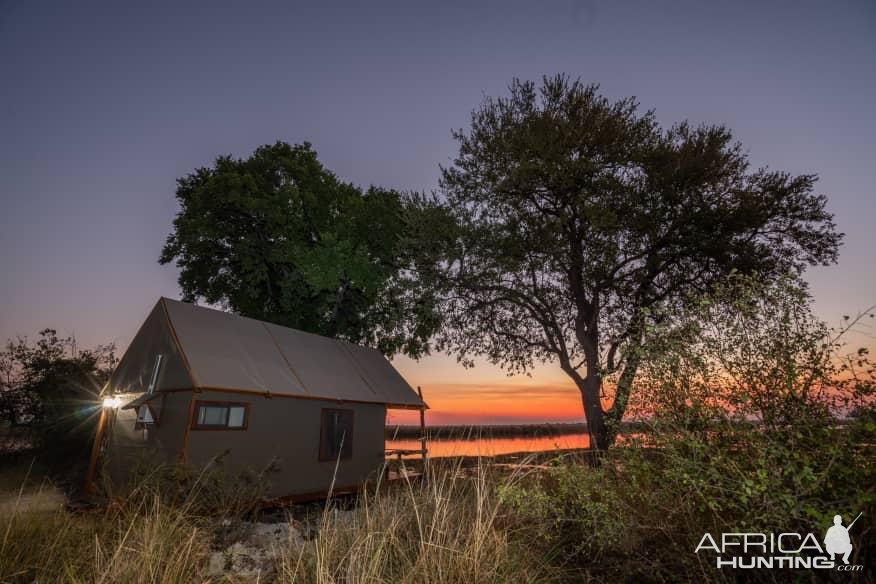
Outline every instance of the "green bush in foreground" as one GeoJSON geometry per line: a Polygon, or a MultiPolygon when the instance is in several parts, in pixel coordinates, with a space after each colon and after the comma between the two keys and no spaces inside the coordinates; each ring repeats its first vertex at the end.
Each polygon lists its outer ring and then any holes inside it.
{"type": "MultiPolygon", "coordinates": [[[[601,581],[733,580],[739,573],[716,571],[713,556],[693,551],[706,531],[718,537],[725,532],[812,532],[821,540],[835,513],[843,514],[847,523],[860,511],[865,516],[851,533],[856,545],[852,563],[866,565],[874,560],[874,545],[866,527],[875,512],[873,451],[857,445],[852,439],[863,431],[871,445],[876,439],[871,423],[862,421],[845,430],[812,429],[818,444],[804,445],[805,429],[790,448],[785,435],[756,432],[749,428],[727,427],[706,438],[685,432],[663,440],[659,448],[627,448],[612,450],[597,469],[558,461],[546,473],[521,484],[499,487],[501,499],[514,509],[515,518],[530,525],[528,532],[536,534],[543,550],[553,556],[555,565],[601,581]]],[[[767,571],[746,574],[748,579],[769,581],[778,574],[767,571]]]]}
{"type": "MultiPolygon", "coordinates": [[[[677,315],[664,327],[651,333],[660,338],[660,350],[650,355],[634,407],[646,421],[643,432],[626,447],[609,452],[597,469],[561,463],[523,485],[500,487],[501,497],[539,533],[544,549],[553,552],[559,564],[600,580],[732,580],[742,574],[715,569],[714,556],[693,553],[703,534],[811,532],[821,541],[835,514],[843,515],[846,523],[862,511],[865,517],[851,533],[855,546],[852,564],[872,563],[874,545],[868,533],[876,507],[874,456],[876,436],[872,405],[874,372],[864,349],[843,357],[841,339],[855,323],[850,318],[841,330],[830,330],[811,315],[806,292],[789,280],[765,285],[739,278],[687,315],[677,315]],[[839,417],[855,412],[858,416],[849,425],[839,425],[839,417]]],[[[779,573],[760,569],[743,574],[748,581],[811,577],[812,573],[779,573]]]]}

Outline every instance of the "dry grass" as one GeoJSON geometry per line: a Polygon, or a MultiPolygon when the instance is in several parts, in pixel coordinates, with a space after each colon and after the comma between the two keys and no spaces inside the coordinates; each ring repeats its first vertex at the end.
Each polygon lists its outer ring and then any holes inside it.
{"type": "MultiPolygon", "coordinates": [[[[217,483],[200,480],[191,491],[163,490],[147,483],[106,509],[73,514],[52,504],[23,506],[29,492],[39,502],[49,487],[39,482],[25,480],[12,498],[17,502],[0,514],[0,582],[299,582],[307,584],[400,583],[416,584],[577,581],[727,581],[733,574],[717,571],[692,551],[704,531],[719,533],[766,517],[766,509],[780,509],[764,525],[797,531],[819,531],[831,517],[784,525],[776,520],[791,516],[777,506],[782,500],[797,505],[786,482],[774,482],[759,469],[779,467],[770,447],[742,452],[728,448],[696,459],[687,446],[676,451],[666,446],[662,450],[616,449],[595,469],[564,457],[548,467],[522,465],[513,470],[484,461],[473,467],[463,467],[461,461],[435,464],[428,481],[381,484],[354,500],[332,500],[324,506],[298,509],[277,540],[250,537],[256,526],[235,522],[233,498],[204,491],[217,483]],[[235,562],[216,565],[228,550],[244,548],[262,554],[252,578],[242,579],[243,571],[222,574],[209,571],[236,568],[235,562]],[[743,468],[744,477],[766,476],[762,495],[747,501],[734,469],[743,468]],[[702,506],[703,502],[721,506],[714,512],[702,506]]],[[[851,451],[854,460],[841,462],[851,473],[843,494],[832,483],[810,498],[831,513],[844,505],[872,515],[872,464],[851,451]]],[[[873,553],[861,531],[859,562],[866,564],[873,553]]],[[[758,574],[761,581],[770,581],[770,574],[758,574]]]]}
{"type": "MultiPolygon", "coordinates": [[[[17,503],[0,515],[0,582],[124,582],[128,583],[177,582],[190,582],[197,579],[207,551],[209,538],[185,507],[168,507],[163,504],[158,494],[141,490],[120,504],[98,512],[72,513],[62,508],[28,508],[17,503]]],[[[27,498],[24,484],[17,497],[19,503],[27,498]]]]}
{"type": "Polygon", "coordinates": [[[355,509],[346,514],[330,504],[322,516],[320,528],[312,541],[283,550],[278,562],[278,572],[283,580],[318,584],[365,582],[445,583],[468,582],[542,582],[549,579],[549,567],[526,549],[495,495],[496,481],[516,481],[516,475],[498,477],[484,465],[466,471],[454,464],[435,470],[429,481],[377,487],[376,491],[364,494],[355,509]]]}
{"type": "MultiPolygon", "coordinates": [[[[548,566],[522,546],[524,539],[509,520],[495,495],[497,482],[517,481],[516,475],[498,475],[483,464],[471,470],[452,465],[436,469],[430,481],[383,485],[360,496],[350,510],[339,502],[329,502],[311,525],[309,539],[291,538],[286,546],[276,551],[276,572],[259,580],[313,583],[393,582],[432,583],[467,582],[540,582],[550,579],[548,566]]],[[[14,497],[15,502],[0,515],[0,582],[41,582],[162,583],[211,581],[207,572],[211,544],[222,538],[218,517],[204,517],[203,494],[194,489],[185,498],[170,497],[149,485],[142,486],[107,508],[74,514],[58,506],[24,507],[28,495],[51,488],[26,479],[14,497]]],[[[222,581],[235,581],[234,575],[224,575],[222,581]]]]}
{"type": "Polygon", "coordinates": [[[94,555],[93,573],[77,579],[81,581],[146,583],[159,582],[189,582],[195,580],[201,571],[205,556],[209,549],[209,533],[198,526],[186,509],[164,506],[159,496],[142,499],[139,509],[128,509],[115,521],[115,530],[102,540],[96,537],[93,545],[94,555]]]}

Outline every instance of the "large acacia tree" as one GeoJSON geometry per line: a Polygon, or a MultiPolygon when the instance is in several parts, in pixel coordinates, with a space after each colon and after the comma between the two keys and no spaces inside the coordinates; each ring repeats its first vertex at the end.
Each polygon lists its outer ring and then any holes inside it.
{"type": "Polygon", "coordinates": [[[409,276],[408,215],[405,197],[396,191],[374,187],[365,190],[340,180],[322,165],[310,144],[293,145],[281,142],[260,147],[247,159],[219,156],[213,166],[201,168],[178,180],[176,195],[180,208],[159,260],[162,264],[175,262],[180,270],[179,281],[185,300],[220,304],[240,314],[294,328],[374,346],[388,355],[400,352],[416,357],[426,351],[437,321],[433,305],[416,288],[416,282],[409,276]]]}
{"type": "Polygon", "coordinates": [[[479,355],[514,372],[525,372],[538,361],[557,363],[579,388],[593,447],[604,450],[613,442],[653,325],[733,272],[773,275],[799,272],[809,265],[835,262],[841,237],[825,207],[825,196],[813,192],[816,176],[750,168],[746,154],[725,126],[693,126],[684,122],[664,130],[650,112],[641,112],[634,98],[613,102],[598,94],[598,88],[559,76],[545,79],[542,85],[514,80],[507,97],[488,99],[472,114],[470,129],[453,133],[460,149],[451,166],[442,170],[442,194],[456,228],[448,232],[442,269],[433,274],[443,287],[445,326],[441,344],[467,361],[479,355]]]}

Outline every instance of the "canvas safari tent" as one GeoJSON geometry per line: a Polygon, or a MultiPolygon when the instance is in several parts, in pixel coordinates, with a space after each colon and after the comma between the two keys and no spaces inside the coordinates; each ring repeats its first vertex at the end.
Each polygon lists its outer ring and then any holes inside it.
{"type": "Polygon", "coordinates": [[[333,492],[355,490],[382,470],[385,456],[385,425],[387,408],[426,410],[425,402],[377,350],[161,297],[136,334],[104,390],[104,408],[92,458],[92,473],[99,459],[111,480],[125,480],[135,464],[184,463],[201,466],[224,453],[223,464],[260,470],[270,465],[275,469],[268,475],[269,497],[300,499],[324,497],[334,484],[333,492]]]}

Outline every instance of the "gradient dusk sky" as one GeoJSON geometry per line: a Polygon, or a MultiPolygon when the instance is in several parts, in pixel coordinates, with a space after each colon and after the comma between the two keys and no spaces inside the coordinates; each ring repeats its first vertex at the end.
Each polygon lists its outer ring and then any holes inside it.
{"type": "MultiPolygon", "coordinates": [[[[832,321],[876,303],[876,195],[876,1],[764,2],[720,1],[379,2],[205,1],[89,1],[0,0],[0,340],[52,326],[88,345],[114,340],[123,349],[159,296],[179,297],[175,269],[156,262],[176,210],[175,179],[223,154],[245,157],[258,145],[275,141],[312,142],[324,163],[346,181],[430,191],[456,149],[449,131],[466,126],[472,109],[487,95],[501,95],[513,77],[533,79],[560,71],[599,84],[611,99],[634,95],[665,124],[687,118],[695,123],[725,123],[733,129],[756,165],[822,176],[818,184],[846,237],[839,265],[808,272],[819,315],[832,321]]],[[[544,366],[531,378],[509,378],[487,365],[465,372],[451,358],[436,356],[417,363],[401,358],[394,360],[406,379],[425,390],[431,423],[578,420],[583,415],[576,391],[559,370],[544,366]]]]}

